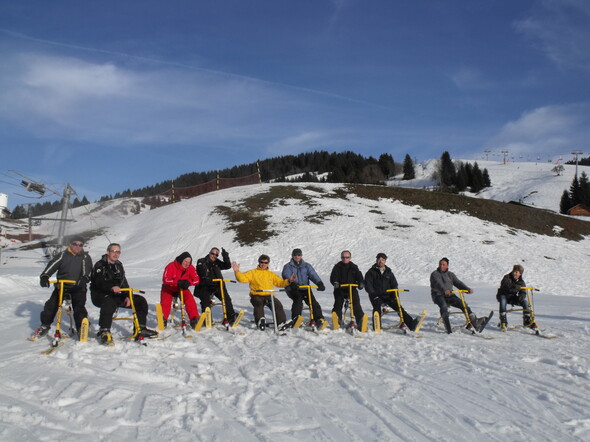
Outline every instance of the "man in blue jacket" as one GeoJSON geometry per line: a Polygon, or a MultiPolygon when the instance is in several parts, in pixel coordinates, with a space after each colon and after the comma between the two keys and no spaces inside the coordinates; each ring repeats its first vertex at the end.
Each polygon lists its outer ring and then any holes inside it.
{"type": "MultiPolygon", "coordinates": [[[[311,265],[303,260],[301,249],[297,248],[292,251],[292,259],[283,267],[282,274],[283,279],[289,279],[293,273],[297,277],[292,284],[286,288],[287,295],[291,298],[293,302],[291,310],[292,319],[294,322],[301,313],[302,315],[303,301],[309,306],[308,288],[298,288],[301,286],[310,285],[310,281],[318,287],[318,291],[325,291],[325,286],[318,274],[311,265]]],[[[324,320],[321,308],[312,291],[311,295],[312,309],[314,320],[320,327],[324,320]]]]}

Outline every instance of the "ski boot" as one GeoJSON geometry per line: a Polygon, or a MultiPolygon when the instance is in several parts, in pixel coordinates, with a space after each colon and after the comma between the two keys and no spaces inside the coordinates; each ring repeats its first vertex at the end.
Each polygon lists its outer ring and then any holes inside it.
{"type": "Polygon", "coordinates": [[[106,345],[109,346],[113,346],[114,344],[111,333],[109,329],[100,329],[98,333],[97,334],[97,338],[100,344],[106,345]]]}
{"type": "Polygon", "coordinates": [[[257,326],[259,330],[264,331],[266,328],[266,321],[264,317],[263,317],[259,319],[258,322],[257,326]]]}
{"type": "Polygon", "coordinates": [[[158,336],[158,332],[150,329],[144,326],[140,326],[140,334],[139,332],[138,337],[140,336],[144,338],[155,338],[158,336]]]}
{"type": "Polygon", "coordinates": [[[38,339],[47,335],[50,329],[50,326],[42,325],[31,335],[32,336],[28,339],[33,340],[33,341],[38,339]]]}
{"type": "Polygon", "coordinates": [[[506,332],[507,330],[507,317],[506,313],[501,313],[500,316],[500,329],[502,332],[506,332]]]}

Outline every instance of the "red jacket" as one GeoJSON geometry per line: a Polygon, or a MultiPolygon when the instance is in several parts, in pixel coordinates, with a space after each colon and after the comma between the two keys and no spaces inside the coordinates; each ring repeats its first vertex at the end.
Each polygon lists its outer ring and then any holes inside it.
{"type": "Polygon", "coordinates": [[[171,293],[179,292],[178,281],[183,279],[188,280],[190,285],[198,285],[200,281],[199,277],[194,266],[192,264],[187,268],[185,270],[179,262],[175,260],[168,264],[164,270],[162,282],[162,290],[171,293]]]}

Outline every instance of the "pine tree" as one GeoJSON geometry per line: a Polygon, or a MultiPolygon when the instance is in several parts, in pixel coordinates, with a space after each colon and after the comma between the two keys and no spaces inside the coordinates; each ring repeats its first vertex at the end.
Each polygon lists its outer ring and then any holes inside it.
{"type": "Polygon", "coordinates": [[[440,181],[441,187],[445,190],[449,189],[455,184],[456,178],[456,171],[455,166],[452,160],[448,151],[444,151],[441,157],[439,171],[440,181]]]}
{"type": "Polygon", "coordinates": [[[577,177],[574,177],[574,178],[570,187],[570,189],[569,193],[572,207],[581,203],[582,198],[580,185],[577,177]]]}
{"type": "Polygon", "coordinates": [[[476,161],[475,163],[472,170],[472,176],[471,191],[475,193],[476,193],[482,190],[484,186],[484,184],[483,175],[476,161]]]}
{"type": "Polygon", "coordinates": [[[403,180],[410,180],[415,178],[415,171],[413,162],[409,154],[406,154],[403,164],[403,180]]]}
{"type": "Polygon", "coordinates": [[[393,157],[389,154],[385,154],[385,153],[379,156],[378,164],[382,172],[385,176],[387,178],[392,175],[394,174],[395,163],[393,157]]]}
{"type": "Polygon", "coordinates": [[[584,170],[580,175],[579,182],[578,180],[580,191],[580,203],[590,207],[590,183],[587,175],[584,170]]]}
{"type": "Polygon", "coordinates": [[[484,168],[483,173],[484,187],[491,187],[491,182],[489,174],[487,168],[484,168]]]}
{"type": "Polygon", "coordinates": [[[567,190],[564,190],[561,198],[560,205],[560,213],[565,214],[567,214],[567,212],[572,206],[573,208],[571,201],[569,193],[567,190]]]}
{"type": "Polygon", "coordinates": [[[459,165],[456,177],[455,185],[456,185],[458,191],[462,192],[465,191],[468,186],[468,182],[469,182],[466,171],[467,169],[465,164],[461,162],[459,165]]]}

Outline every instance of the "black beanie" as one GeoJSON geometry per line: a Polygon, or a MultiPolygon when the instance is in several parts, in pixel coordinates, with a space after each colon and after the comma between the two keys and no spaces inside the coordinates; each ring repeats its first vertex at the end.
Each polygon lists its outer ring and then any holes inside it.
{"type": "Polygon", "coordinates": [[[376,257],[377,260],[381,258],[385,259],[386,261],[387,259],[387,255],[384,253],[381,252],[377,254],[376,257]]]}
{"type": "Polygon", "coordinates": [[[297,248],[292,251],[292,256],[302,256],[302,250],[298,248],[297,248]]]}
{"type": "Polygon", "coordinates": [[[192,257],[190,254],[190,253],[185,251],[175,258],[176,261],[180,264],[187,258],[191,258],[191,263],[192,261],[192,257]]]}

